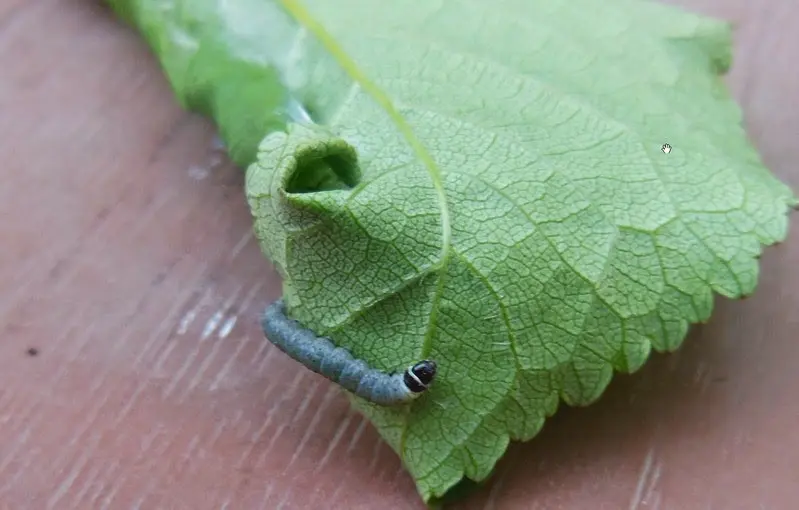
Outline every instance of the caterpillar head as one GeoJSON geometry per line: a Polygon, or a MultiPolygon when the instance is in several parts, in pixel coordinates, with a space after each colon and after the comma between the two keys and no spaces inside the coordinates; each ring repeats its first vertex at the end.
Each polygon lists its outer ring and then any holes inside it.
{"type": "Polygon", "coordinates": [[[405,371],[403,379],[405,384],[411,392],[418,394],[426,391],[435,378],[437,367],[436,363],[431,360],[423,360],[410,367],[405,371]]]}

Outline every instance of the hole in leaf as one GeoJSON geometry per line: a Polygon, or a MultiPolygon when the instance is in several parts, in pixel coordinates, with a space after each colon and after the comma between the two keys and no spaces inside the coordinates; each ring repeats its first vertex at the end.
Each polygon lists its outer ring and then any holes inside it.
{"type": "Polygon", "coordinates": [[[336,190],[344,190],[351,189],[358,184],[360,173],[357,167],[357,162],[352,160],[348,155],[331,153],[323,156],[315,154],[298,155],[298,160],[286,187],[286,192],[297,194],[336,190]]]}

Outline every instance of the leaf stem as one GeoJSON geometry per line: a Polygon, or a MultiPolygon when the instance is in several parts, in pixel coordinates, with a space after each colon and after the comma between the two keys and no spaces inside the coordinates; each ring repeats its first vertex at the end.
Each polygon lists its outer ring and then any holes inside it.
{"type": "Polygon", "coordinates": [[[428,170],[438,199],[442,226],[441,271],[445,270],[449,256],[451,240],[451,224],[450,213],[443,182],[442,172],[429,152],[381,88],[365,75],[356,63],[352,60],[338,43],[298,0],[280,0],[283,7],[321,43],[351,79],[360,85],[387,114],[395,124],[412,149],[428,170]]]}

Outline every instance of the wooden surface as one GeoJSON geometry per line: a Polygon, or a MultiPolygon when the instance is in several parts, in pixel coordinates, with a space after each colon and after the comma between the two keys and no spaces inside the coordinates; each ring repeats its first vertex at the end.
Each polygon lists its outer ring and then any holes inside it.
{"type": "MultiPolygon", "coordinates": [[[[256,322],[261,308],[279,294],[279,280],[253,241],[241,174],[215,146],[211,123],[178,109],[156,63],[135,33],[117,23],[99,2],[86,0],[1,0],[0,7],[0,383],[0,508],[16,509],[204,509],[423,508],[398,459],[327,381],[306,372],[266,344],[256,322]]],[[[492,482],[456,509],[795,509],[799,503],[799,344],[797,334],[799,299],[799,225],[795,218],[789,241],[765,252],[756,296],[740,302],[719,301],[711,323],[695,329],[678,355],[657,356],[637,375],[618,377],[600,402],[587,409],[562,409],[534,442],[512,446],[492,482]]],[[[729,80],[747,115],[751,135],[773,172],[799,190],[799,4],[794,0],[682,0],[688,8],[732,20],[738,25],[735,67],[729,80]]]]}

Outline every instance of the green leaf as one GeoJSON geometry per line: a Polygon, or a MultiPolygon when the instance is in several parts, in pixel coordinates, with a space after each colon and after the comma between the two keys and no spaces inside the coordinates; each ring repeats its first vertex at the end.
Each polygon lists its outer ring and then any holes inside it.
{"type": "Polygon", "coordinates": [[[485,480],[511,440],[530,440],[562,401],[584,406],[598,399],[616,371],[634,372],[653,351],[672,351],[680,345],[690,324],[708,320],[715,292],[733,298],[750,294],[756,286],[761,248],[786,238],[788,209],[798,204],[791,191],[766,170],[742,128],[741,114],[720,79],[732,60],[728,25],[640,0],[438,0],[321,0],[269,2],[196,0],[170,3],[143,0],[114,4],[145,33],[185,106],[214,116],[239,165],[254,159],[254,140],[263,138],[255,162],[247,171],[247,194],[260,244],[284,277],[284,293],[293,316],[380,369],[397,370],[420,358],[436,359],[440,372],[429,393],[405,409],[382,408],[353,400],[402,458],[426,502],[441,497],[464,477],[485,480]],[[304,104],[317,124],[291,123],[286,108],[289,96],[304,104]]]}

